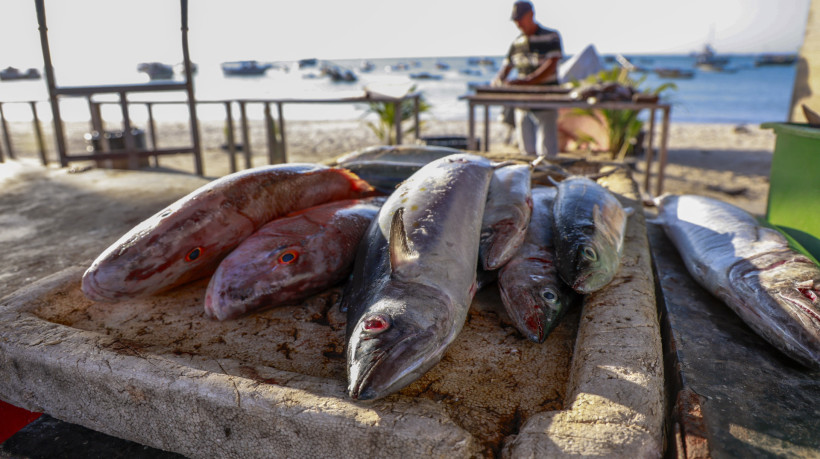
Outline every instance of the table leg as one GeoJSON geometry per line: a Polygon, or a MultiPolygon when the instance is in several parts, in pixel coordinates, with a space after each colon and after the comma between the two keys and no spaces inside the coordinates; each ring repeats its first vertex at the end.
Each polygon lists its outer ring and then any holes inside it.
{"type": "Polygon", "coordinates": [[[664,173],[667,162],[668,131],[669,125],[670,112],[669,108],[663,108],[663,122],[661,136],[661,141],[659,163],[658,176],[656,186],[656,196],[660,196],[662,194],[663,188],[664,173]]]}
{"type": "Polygon", "coordinates": [[[649,132],[648,145],[646,153],[646,159],[644,183],[644,189],[646,193],[650,193],[650,187],[651,165],[654,158],[654,148],[653,148],[655,124],[655,108],[650,109],[649,132]]]}
{"type": "Polygon", "coordinates": [[[489,105],[484,105],[484,140],[483,151],[488,153],[489,149],[489,139],[490,135],[489,134],[490,128],[489,109],[490,109],[489,105]]]}
{"type": "Polygon", "coordinates": [[[476,151],[475,138],[475,125],[474,106],[471,101],[468,105],[468,138],[467,140],[468,150],[472,151],[476,151]]]}

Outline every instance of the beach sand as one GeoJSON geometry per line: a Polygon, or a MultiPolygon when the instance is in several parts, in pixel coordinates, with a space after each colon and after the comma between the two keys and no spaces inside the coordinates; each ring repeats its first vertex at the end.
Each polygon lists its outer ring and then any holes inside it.
{"type": "MultiPolygon", "coordinates": [[[[768,178],[775,140],[773,131],[754,125],[672,123],[670,127],[668,161],[665,170],[664,193],[691,193],[712,196],[737,205],[756,215],[765,215],[769,182],[768,178]]],[[[285,126],[288,162],[321,162],[352,151],[381,143],[363,120],[346,121],[290,121],[285,126]]],[[[205,176],[218,177],[231,172],[229,156],[221,147],[225,142],[224,122],[208,121],[200,123],[205,176]]],[[[18,158],[39,158],[31,123],[9,123],[13,148],[18,158]]],[[[191,145],[186,122],[166,122],[157,125],[157,144],[160,148],[191,145]]],[[[257,120],[249,123],[251,150],[250,167],[267,165],[267,142],[263,123],[257,120]]],[[[423,123],[421,136],[467,136],[467,121],[442,121],[428,120],[423,123]]],[[[66,123],[66,136],[71,154],[84,152],[89,144],[83,137],[89,130],[88,123],[66,123]]],[[[490,152],[516,152],[515,147],[506,142],[509,134],[505,125],[494,121],[491,125],[490,152]]],[[[195,172],[193,155],[175,155],[159,157],[159,167],[189,173],[195,172]]],[[[52,165],[58,164],[50,126],[43,122],[47,156],[52,165]]],[[[630,159],[636,181],[643,187],[646,170],[644,157],[630,159]]],[[[561,154],[560,158],[610,159],[608,155],[586,151],[570,151],[561,154]]],[[[651,170],[650,192],[654,193],[658,166],[657,152],[651,170]]],[[[248,164],[243,152],[238,152],[236,159],[238,169],[246,168],[248,164]]],[[[92,166],[93,162],[72,162],[71,166],[77,168],[92,166]]],[[[235,137],[237,144],[242,142],[241,128],[236,124],[235,137]]],[[[416,137],[409,133],[403,143],[418,143],[416,137]]],[[[483,124],[479,121],[476,126],[477,136],[483,132],[483,124]]],[[[655,147],[657,151],[660,136],[658,131],[655,136],[655,147]]]]}

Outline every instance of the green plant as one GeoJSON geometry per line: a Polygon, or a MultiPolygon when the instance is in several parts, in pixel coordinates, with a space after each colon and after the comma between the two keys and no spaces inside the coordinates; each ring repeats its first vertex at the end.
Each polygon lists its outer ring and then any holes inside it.
{"type": "MultiPolygon", "coordinates": [[[[367,125],[382,142],[392,145],[396,142],[395,135],[396,130],[395,121],[395,108],[399,106],[401,123],[413,119],[415,114],[414,101],[411,97],[399,103],[387,102],[369,102],[365,116],[372,113],[377,115],[376,122],[368,121],[367,125]]],[[[424,98],[422,94],[418,94],[418,110],[420,114],[429,110],[431,106],[424,98]]],[[[411,126],[402,130],[403,134],[415,130],[415,134],[418,135],[418,129],[422,126],[411,126]]],[[[405,97],[412,94],[417,91],[415,84],[406,92],[405,97]]],[[[419,125],[423,125],[424,121],[419,121],[419,125]]]]}
{"type": "MultiPolygon", "coordinates": [[[[639,118],[640,110],[586,109],[578,109],[574,112],[589,116],[605,125],[609,135],[609,151],[614,159],[622,160],[628,155],[633,153],[636,141],[643,128],[644,123],[639,118]]],[[[624,86],[628,86],[643,93],[660,96],[662,92],[671,89],[678,89],[674,83],[665,83],[653,89],[640,88],[646,79],[646,74],[636,80],[630,78],[629,72],[625,69],[615,67],[609,70],[604,70],[583,80],[572,82],[575,87],[605,83],[617,83],[624,86]]]]}

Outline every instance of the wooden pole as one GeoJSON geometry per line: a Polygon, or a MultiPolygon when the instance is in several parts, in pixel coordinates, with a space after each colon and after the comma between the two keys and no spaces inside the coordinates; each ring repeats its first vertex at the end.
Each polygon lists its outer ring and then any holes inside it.
{"type": "Polygon", "coordinates": [[[3,105],[4,104],[0,103],[0,127],[1,125],[4,137],[6,150],[7,154],[10,159],[16,159],[13,149],[9,132],[3,109],[3,105]]]}
{"type": "Polygon", "coordinates": [[[234,173],[238,171],[236,157],[236,146],[234,136],[234,126],[231,105],[231,101],[225,101],[224,103],[226,111],[226,129],[225,134],[229,157],[229,161],[231,172],[234,173]]]}
{"type": "Polygon", "coordinates": [[[60,113],[53,68],[50,53],[48,39],[45,13],[44,0],[35,0],[43,59],[49,99],[51,105],[56,143],[61,167],[67,167],[68,165],[64,129],[60,113]]]}
{"type": "Polygon", "coordinates": [[[196,109],[196,102],[194,90],[188,40],[188,0],[180,0],[181,14],[181,23],[183,60],[184,70],[186,78],[186,90],[188,103],[190,122],[191,137],[194,151],[195,170],[197,175],[204,175],[201,144],[197,114],[196,109]]]}
{"type": "Polygon", "coordinates": [[[250,143],[250,136],[246,108],[246,101],[239,101],[242,131],[243,151],[245,159],[245,168],[250,169],[252,166],[252,155],[250,143]]]}
{"type": "Polygon", "coordinates": [[[45,147],[40,122],[37,111],[36,105],[36,101],[30,101],[29,103],[31,108],[33,119],[33,126],[40,156],[42,164],[45,166],[48,164],[45,147]]]}
{"type": "Polygon", "coordinates": [[[287,163],[288,159],[286,147],[286,139],[285,122],[283,114],[283,105],[280,101],[277,104],[277,111],[279,123],[279,135],[280,147],[281,159],[283,163],[287,163]]]}
{"type": "MultiPolygon", "coordinates": [[[[153,105],[151,102],[147,102],[146,105],[148,116],[148,129],[150,137],[151,147],[152,151],[157,151],[156,127],[155,122],[153,115],[153,105]]],[[[159,155],[153,155],[153,167],[159,167],[159,155]]]]}

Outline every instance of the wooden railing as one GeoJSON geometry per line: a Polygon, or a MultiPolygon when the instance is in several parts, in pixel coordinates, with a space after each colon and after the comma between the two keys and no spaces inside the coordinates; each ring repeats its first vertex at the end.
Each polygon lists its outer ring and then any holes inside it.
{"type": "MultiPolygon", "coordinates": [[[[162,148],[158,143],[158,135],[154,107],[162,105],[187,105],[188,101],[129,101],[126,97],[127,92],[146,91],[145,86],[155,87],[159,85],[59,88],[61,95],[74,96],[85,96],[88,102],[90,115],[90,130],[100,133],[101,151],[66,154],[62,162],[93,160],[97,161],[110,160],[153,158],[156,166],[159,156],[192,152],[191,148],[162,148]],[[120,105],[123,116],[125,150],[111,150],[105,142],[105,128],[101,106],[108,105],[120,105]],[[146,107],[148,144],[144,150],[138,150],[131,132],[130,106],[141,105],[146,107]],[[93,99],[93,94],[103,92],[120,94],[119,101],[99,101],[93,99]]],[[[266,137],[267,157],[269,164],[288,162],[284,109],[285,104],[356,104],[379,103],[401,104],[412,99],[414,106],[414,124],[418,138],[420,122],[419,117],[420,93],[413,93],[398,97],[394,97],[365,92],[362,96],[345,98],[309,99],[242,99],[220,100],[196,100],[195,105],[223,105],[225,110],[225,145],[230,163],[231,173],[239,170],[238,157],[239,148],[235,134],[234,106],[239,108],[239,122],[244,168],[250,168],[252,155],[248,110],[249,105],[262,105],[266,137]],[[276,105],[276,118],[272,113],[276,105]]],[[[48,164],[41,126],[36,107],[37,103],[48,101],[5,102],[5,104],[24,103],[31,105],[34,130],[43,166],[48,164]]],[[[11,159],[16,158],[3,109],[4,102],[0,102],[0,123],[5,141],[5,149],[11,159]]],[[[396,106],[394,112],[396,116],[394,123],[396,144],[402,144],[401,110],[396,106]]],[[[0,163],[4,160],[0,150],[0,163]]],[[[130,162],[128,167],[135,167],[130,162]]]]}

